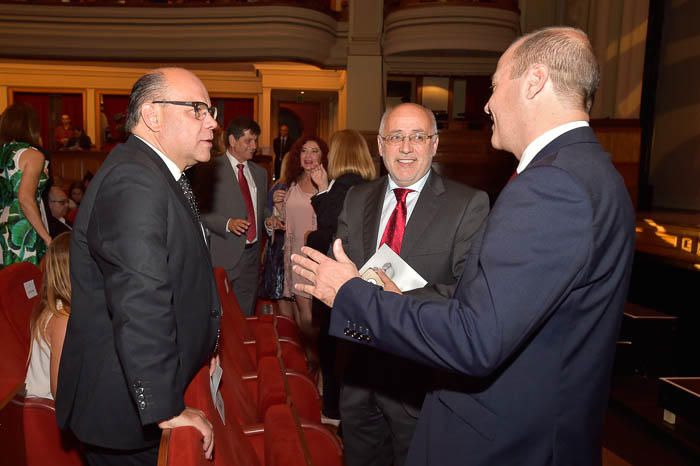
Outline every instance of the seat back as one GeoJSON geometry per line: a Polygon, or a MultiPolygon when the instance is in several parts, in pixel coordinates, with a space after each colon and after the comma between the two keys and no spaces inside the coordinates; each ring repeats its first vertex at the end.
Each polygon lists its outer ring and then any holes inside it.
{"type": "Polygon", "coordinates": [[[22,426],[23,407],[24,403],[24,397],[20,395],[16,395],[7,402],[3,408],[0,408],[0,458],[2,458],[2,464],[25,466],[27,465],[24,447],[24,432],[22,426]]]}
{"type": "Polygon", "coordinates": [[[48,464],[66,466],[82,466],[87,464],[82,455],[79,443],[69,432],[63,432],[58,428],[55,413],[54,400],[39,398],[25,398],[22,417],[26,460],[27,466],[40,466],[48,464]]]}
{"type": "MultiPolygon", "coordinates": [[[[185,401],[186,405],[202,410],[213,426],[215,442],[214,464],[224,466],[259,466],[264,463],[257,455],[254,449],[235,418],[229,415],[225,426],[215,408],[211,397],[208,367],[203,367],[190,384],[185,395],[185,401]]],[[[201,453],[201,439],[198,443],[201,453]]]]}
{"type": "Polygon", "coordinates": [[[38,295],[41,285],[41,271],[31,263],[17,263],[0,270],[0,355],[0,373],[2,377],[0,384],[0,400],[6,400],[12,397],[14,388],[25,380],[30,342],[29,320],[33,309],[39,299],[38,295]]]}
{"type": "Polygon", "coordinates": [[[222,336],[224,331],[236,333],[243,341],[254,340],[254,336],[246,321],[234,292],[230,285],[226,272],[223,268],[215,267],[214,273],[218,294],[221,302],[223,313],[221,321],[222,336]]]}

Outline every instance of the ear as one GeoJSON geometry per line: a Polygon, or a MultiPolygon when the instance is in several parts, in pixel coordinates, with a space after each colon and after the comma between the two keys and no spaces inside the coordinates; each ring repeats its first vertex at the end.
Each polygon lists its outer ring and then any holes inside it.
{"type": "Polygon", "coordinates": [[[230,134],[228,137],[228,145],[229,147],[233,147],[235,145],[236,141],[236,140],[233,134],[230,134]]]}
{"type": "Polygon", "coordinates": [[[380,157],[383,157],[383,142],[384,142],[381,136],[382,135],[377,135],[378,153],[380,157]]]}
{"type": "Polygon", "coordinates": [[[545,65],[539,64],[535,64],[530,67],[527,72],[525,81],[524,79],[525,93],[526,97],[530,100],[534,98],[543,90],[549,78],[549,70],[545,65]]]}
{"type": "Polygon", "coordinates": [[[141,111],[141,117],[145,124],[151,131],[155,132],[159,132],[162,128],[161,117],[160,119],[159,111],[157,107],[150,103],[142,104],[141,111]]]}

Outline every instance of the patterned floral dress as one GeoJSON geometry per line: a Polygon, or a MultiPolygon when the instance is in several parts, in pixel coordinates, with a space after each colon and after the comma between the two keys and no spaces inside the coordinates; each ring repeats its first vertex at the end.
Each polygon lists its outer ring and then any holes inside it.
{"type": "MultiPolygon", "coordinates": [[[[18,166],[19,157],[30,145],[25,143],[11,142],[0,147],[0,219],[0,248],[2,252],[0,263],[0,268],[19,262],[29,262],[38,265],[46,250],[46,245],[31,224],[24,215],[19,204],[18,194],[22,173],[18,166]]],[[[41,195],[48,181],[48,177],[44,169],[40,176],[36,192],[36,201],[39,206],[41,202],[41,195]]]]}

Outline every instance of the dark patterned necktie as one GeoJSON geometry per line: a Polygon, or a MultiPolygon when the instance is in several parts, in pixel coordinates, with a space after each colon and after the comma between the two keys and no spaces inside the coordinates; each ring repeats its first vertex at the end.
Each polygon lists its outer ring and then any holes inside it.
{"type": "Polygon", "coordinates": [[[199,224],[200,220],[200,216],[198,207],[196,199],[188,179],[186,175],[183,172],[180,178],[179,177],[178,183],[183,192],[184,195],[188,201],[195,219],[199,224]]]}
{"type": "Polygon", "coordinates": [[[406,199],[408,194],[414,190],[402,188],[393,189],[397,202],[396,206],[387,223],[380,242],[380,246],[386,243],[395,253],[400,254],[406,223],[407,213],[406,199]]]}

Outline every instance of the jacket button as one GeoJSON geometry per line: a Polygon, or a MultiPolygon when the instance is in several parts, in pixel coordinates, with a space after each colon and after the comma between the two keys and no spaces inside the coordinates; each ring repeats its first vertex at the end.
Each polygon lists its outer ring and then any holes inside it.
{"type": "Polygon", "coordinates": [[[146,406],[146,405],[145,401],[140,401],[139,403],[139,407],[141,410],[145,410],[146,406]]]}

